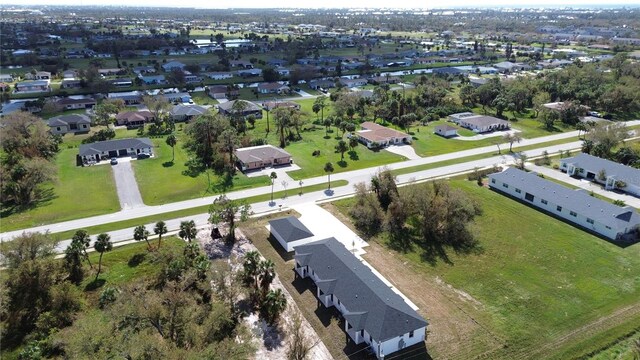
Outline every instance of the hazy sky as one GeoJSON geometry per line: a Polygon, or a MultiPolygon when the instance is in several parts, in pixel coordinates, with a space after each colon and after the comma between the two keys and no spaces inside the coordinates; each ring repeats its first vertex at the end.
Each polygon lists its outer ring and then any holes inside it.
{"type": "Polygon", "coordinates": [[[639,0],[618,0],[607,2],[600,0],[566,0],[562,1],[552,0],[442,0],[431,1],[399,0],[392,1],[386,0],[281,0],[266,1],[262,0],[192,0],[186,1],[164,0],[23,0],[19,1],[13,0],[0,0],[0,5],[7,4],[36,5],[97,5],[156,6],[210,8],[314,8],[318,7],[327,8],[342,8],[346,7],[355,8],[361,7],[374,8],[392,7],[397,8],[413,8],[420,7],[431,8],[454,7],[564,7],[571,6],[575,7],[590,6],[611,7],[615,5],[640,6],[639,0]]]}

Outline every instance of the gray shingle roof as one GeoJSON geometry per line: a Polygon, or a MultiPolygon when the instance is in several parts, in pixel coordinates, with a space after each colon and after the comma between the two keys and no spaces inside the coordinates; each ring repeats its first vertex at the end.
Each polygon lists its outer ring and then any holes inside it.
{"type": "Polygon", "coordinates": [[[576,167],[598,172],[596,171],[604,170],[607,176],[613,176],[618,180],[624,181],[626,183],[640,186],[640,170],[611,161],[587,154],[581,153],[573,157],[562,159],[561,161],[565,163],[572,164],[576,167]]]}
{"type": "Polygon", "coordinates": [[[318,285],[325,294],[334,294],[349,311],[345,316],[348,322],[357,330],[364,329],[377,341],[385,341],[426,326],[427,322],[396,293],[389,287],[341,243],[334,238],[330,238],[296,247],[296,260],[303,265],[309,265],[323,281],[318,285]]]}
{"type": "Polygon", "coordinates": [[[198,116],[204,114],[209,110],[201,106],[197,105],[188,105],[180,104],[175,106],[174,106],[170,112],[174,116],[198,116]]]}
{"type": "Polygon", "coordinates": [[[283,239],[287,243],[299,240],[310,237],[314,235],[299,219],[292,216],[288,217],[282,218],[269,221],[271,228],[277,232],[283,239]]]}
{"type": "Polygon", "coordinates": [[[246,104],[246,108],[244,110],[245,112],[252,111],[261,111],[262,109],[261,107],[252,102],[244,100],[232,100],[234,101],[230,101],[223,103],[217,105],[219,109],[228,112],[232,112],[234,111],[233,107],[236,102],[242,102],[246,104]]]}
{"type": "Polygon", "coordinates": [[[72,114],[70,115],[62,115],[51,118],[48,120],[48,124],[50,127],[63,126],[67,126],[71,124],[90,124],[91,122],[88,116],[80,114],[72,114]]]}
{"type": "Polygon", "coordinates": [[[488,175],[490,179],[495,179],[557,205],[561,206],[565,209],[570,210],[616,229],[623,229],[640,222],[640,216],[636,211],[629,207],[620,207],[613,204],[589,195],[584,189],[571,189],[551,181],[543,179],[534,173],[530,173],[514,168],[509,168],[502,172],[488,175]]]}
{"type": "Polygon", "coordinates": [[[80,156],[86,156],[100,154],[104,152],[115,151],[123,149],[144,149],[153,147],[153,144],[149,138],[130,138],[128,139],[121,139],[97,142],[88,144],[83,144],[80,146],[79,153],[80,156]]]}

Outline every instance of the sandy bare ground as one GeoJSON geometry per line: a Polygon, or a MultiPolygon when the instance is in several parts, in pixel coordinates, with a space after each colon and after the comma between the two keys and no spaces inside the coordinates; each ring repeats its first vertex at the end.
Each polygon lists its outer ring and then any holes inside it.
{"type": "MultiPolygon", "coordinates": [[[[317,334],[299,310],[296,303],[276,275],[272,285],[272,289],[282,289],[287,298],[287,308],[284,312],[277,326],[270,326],[255,313],[250,314],[242,320],[251,331],[254,336],[254,344],[258,347],[253,359],[268,360],[279,360],[286,359],[286,354],[288,347],[288,335],[293,323],[293,319],[296,314],[301,318],[304,332],[310,344],[315,344],[311,350],[308,359],[313,360],[332,360],[333,358],[323,342],[319,340],[317,334]]],[[[236,258],[241,259],[248,251],[257,251],[257,248],[246,239],[241,230],[236,230],[237,240],[233,247],[226,246],[222,240],[210,240],[211,227],[207,226],[198,232],[197,240],[211,259],[227,259],[236,258]]],[[[220,229],[221,233],[226,234],[226,229],[220,229]]]]}

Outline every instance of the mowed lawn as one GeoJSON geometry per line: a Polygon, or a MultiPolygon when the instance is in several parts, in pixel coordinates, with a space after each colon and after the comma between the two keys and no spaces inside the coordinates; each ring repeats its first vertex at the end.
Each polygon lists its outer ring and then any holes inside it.
{"type": "Polygon", "coordinates": [[[135,174],[144,203],[148,205],[158,205],[185,200],[253,187],[269,185],[270,181],[267,176],[249,178],[238,171],[231,182],[227,182],[224,178],[209,171],[193,177],[182,173],[188,169],[185,165],[190,156],[184,148],[185,137],[178,131],[178,143],[175,147],[175,159],[172,164],[172,148],[166,144],[165,137],[153,138],[155,157],[148,159],[132,161],[135,174]]]}
{"type": "MultiPolygon", "coordinates": [[[[411,276],[417,287],[421,285],[420,278],[432,280],[436,278],[468,294],[482,305],[474,306],[469,315],[501,340],[502,345],[485,354],[488,358],[574,358],[601,348],[633,330],[640,321],[640,274],[640,243],[624,249],[504,196],[465,180],[452,180],[451,185],[462,190],[482,204],[483,214],[476,219],[474,230],[480,244],[480,252],[466,255],[448,251],[449,263],[439,260],[434,264],[423,262],[423,250],[415,249],[400,256],[410,263],[417,273],[401,274],[382,274],[391,277],[411,276]]],[[[443,354],[436,346],[430,349],[430,354],[453,358],[470,358],[480,355],[475,347],[461,346],[464,352],[457,354],[443,354]]],[[[333,203],[345,214],[353,202],[352,198],[333,203]]],[[[432,331],[437,331],[439,324],[433,324],[432,331]]],[[[430,291],[425,279],[424,291],[430,291]]],[[[373,241],[384,242],[384,237],[373,241]]]]}
{"type": "Polygon", "coordinates": [[[58,171],[56,182],[44,186],[45,189],[51,189],[50,197],[32,209],[12,214],[1,219],[2,231],[9,231],[63,221],[115,212],[120,210],[115,184],[111,168],[108,164],[85,167],[76,167],[76,160],[77,148],[68,148],[63,143],[56,159],[56,163],[58,171]]]}

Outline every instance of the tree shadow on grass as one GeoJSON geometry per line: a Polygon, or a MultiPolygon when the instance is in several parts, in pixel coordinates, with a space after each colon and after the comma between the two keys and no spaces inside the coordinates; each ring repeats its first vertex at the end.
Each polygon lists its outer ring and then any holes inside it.
{"type": "Polygon", "coordinates": [[[58,197],[55,193],[53,188],[45,188],[43,189],[38,189],[36,194],[37,200],[28,205],[20,206],[22,205],[6,204],[2,204],[0,211],[0,218],[4,218],[16,214],[29,211],[41,206],[45,206],[58,197]]]}
{"type": "Polygon", "coordinates": [[[162,166],[166,168],[174,166],[174,162],[172,161],[167,161],[162,164],[162,166]]]}
{"type": "Polygon", "coordinates": [[[146,254],[142,253],[139,253],[134,255],[129,259],[128,264],[129,267],[135,267],[139,265],[145,260],[146,254]]]}
{"type": "Polygon", "coordinates": [[[353,161],[357,161],[359,160],[359,156],[356,151],[352,150],[348,152],[349,156],[349,158],[353,161]]]}
{"type": "Polygon", "coordinates": [[[345,160],[341,160],[337,162],[337,165],[343,168],[347,167],[347,163],[348,164],[345,160]]]}
{"type": "Polygon", "coordinates": [[[229,173],[230,172],[226,172],[219,177],[219,181],[216,183],[211,185],[209,191],[215,193],[222,193],[233,187],[233,181],[234,177],[233,174],[229,173]]]}
{"type": "Polygon", "coordinates": [[[87,291],[93,291],[98,289],[103,286],[106,282],[106,280],[104,279],[99,279],[101,278],[98,279],[91,282],[86,285],[84,290],[87,291]]]}

